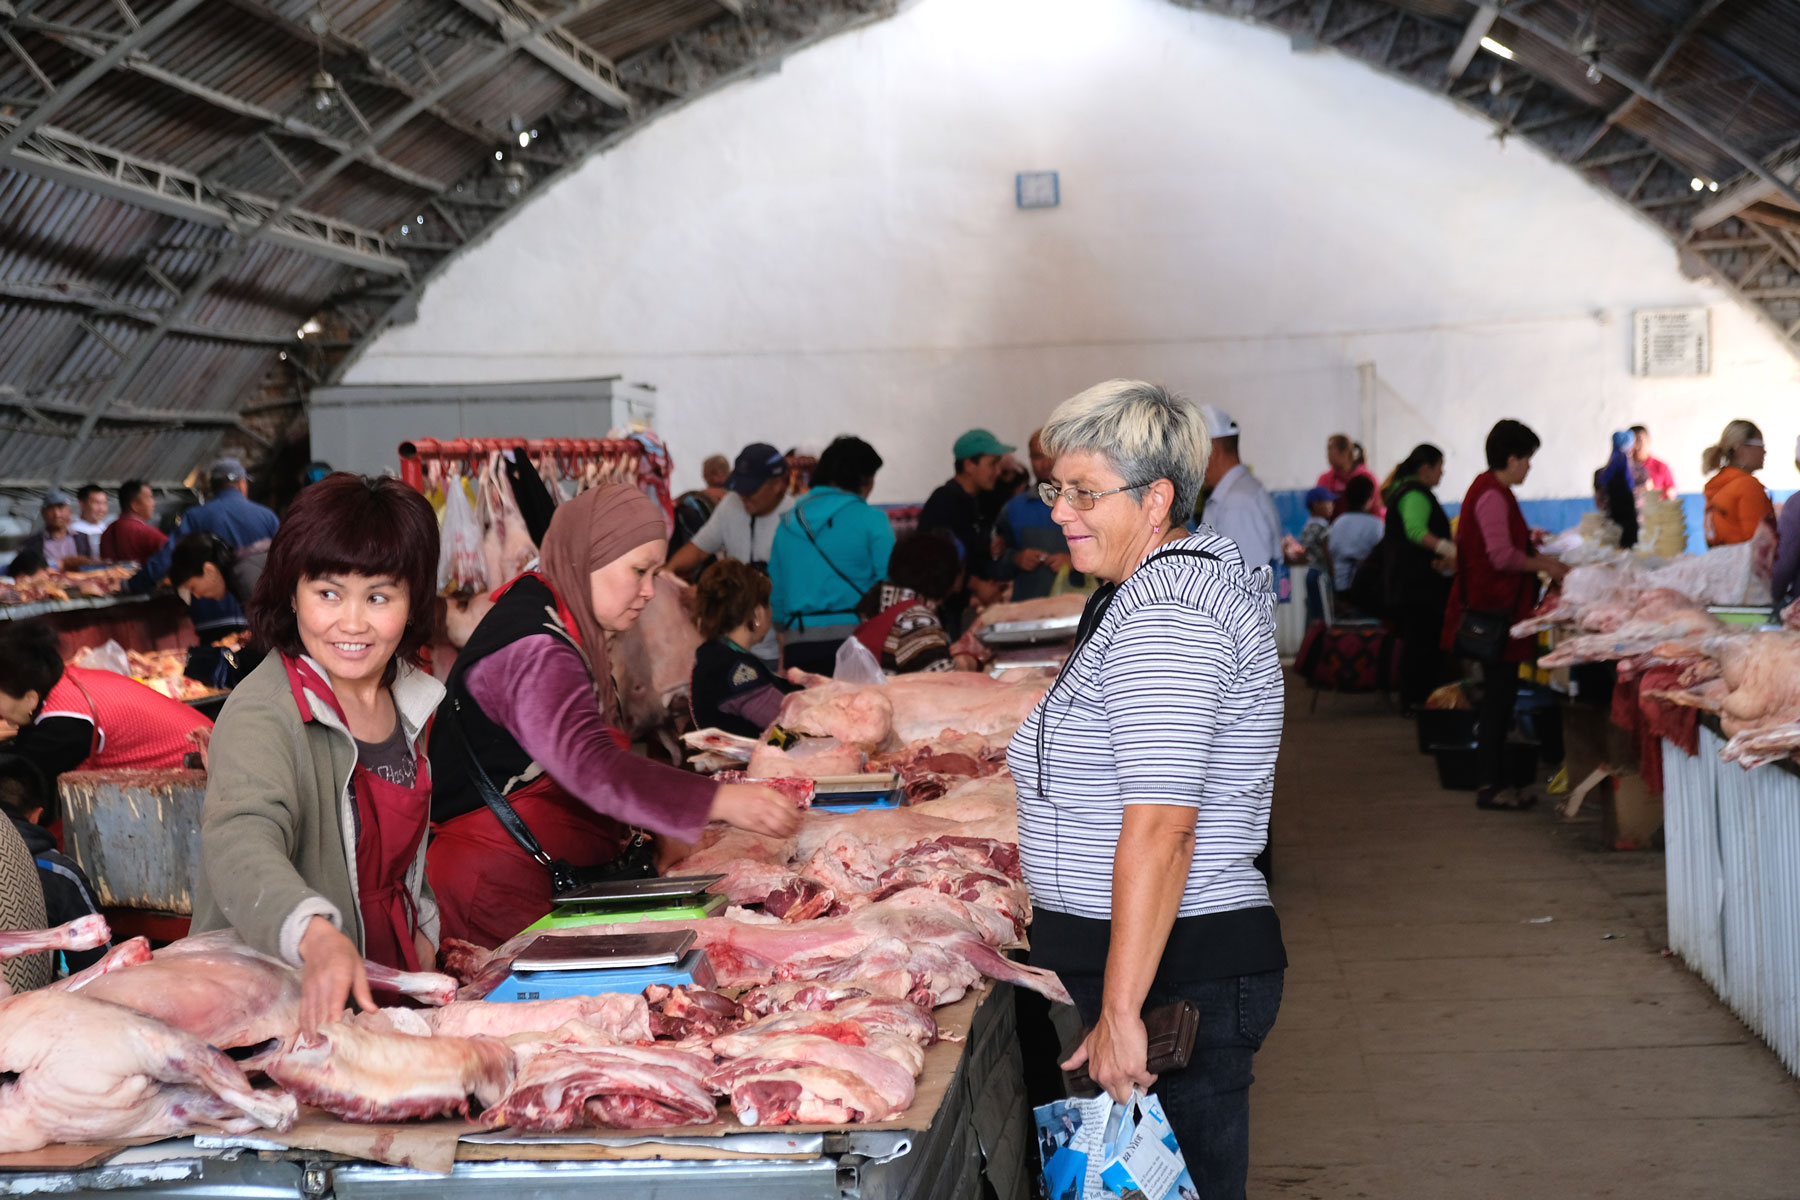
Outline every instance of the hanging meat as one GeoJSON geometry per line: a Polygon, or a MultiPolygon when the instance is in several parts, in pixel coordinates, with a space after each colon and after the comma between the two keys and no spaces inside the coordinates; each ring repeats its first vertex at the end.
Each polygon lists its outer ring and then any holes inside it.
{"type": "Polygon", "coordinates": [[[662,731],[671,741],[688,722],[688,696],[696,653],[703,640],[687,609],[684,596],[690,589],[686,584],[664,573],[656,577],[655,594],[631,627],[611,640],[609,657],[628,732],[636,739],[662,731]]]}

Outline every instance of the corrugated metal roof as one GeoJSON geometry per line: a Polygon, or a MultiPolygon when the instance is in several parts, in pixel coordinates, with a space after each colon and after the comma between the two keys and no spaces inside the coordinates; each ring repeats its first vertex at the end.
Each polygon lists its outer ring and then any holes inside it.
{"type": "MultiPolygon", "coordinates": [[[[446,261],[557,172],[744,66],[894,10],[895,0],[127,0],[20,0],[0,22],[31,59],[0,51],[0,135],[54,107],[22,152],[0,161],[0,486],[24,478],[181,477],[219,442],[219,422],[255,395],[303,392],[309,378],[329,377],[446,261]],[[560,34],[584,48],[586,67],[557,47],[502,43],[502,11],[532,22],[566,15],[560,34]],[[71,98],[68,87],[115,45],[130,53],[71,98]],[[322,65],[336,84],[322,110],[309,86],[322,65]],[[292,332],[316,316],[321,334],[300,340],[292,332]]],[[[1765,247],[1757,220],[1791,202],[1776,189],[1743,190],[1747,157],[1778,164],[1800,136],[1800,27],[1795,0],[1543,0],[1507,7],[1493,32],[1516,52],[1497,82],[1498,61],[1479,55],[1464,80],[1449,81],[1444,67],[1477,8],[1466,0],[1172,0],[1268,23],[1329,42],[1489,114],[1508,132],[1524,132],[1685,239],[1700,214],[1725,231],[1714,267],[1749,295],[1738,246],[1765,247]]],[[[1793,240],[1780,239],[1779,266],[1800,271],[1793,240]]],[[[1778,321],[1793,301],[1772,297],[1763,306],[1778,321]]]]}

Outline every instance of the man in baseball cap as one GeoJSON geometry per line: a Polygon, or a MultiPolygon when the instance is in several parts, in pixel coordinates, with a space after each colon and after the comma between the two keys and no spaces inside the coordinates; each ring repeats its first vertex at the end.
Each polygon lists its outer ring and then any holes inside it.
{"type": "Polygon", "coordinates": [[[1001,442],[992,432],[977,427],[960,435],[953,444],[954,475],[930,496],[920,511],[917,528],[920,533],[943,529],[955,539],[969,581],[967,589],[949,598],[940,607],[940,618],[952,637],[960,636],[971,597],[984,605],[998,599],[1003,587],[996,577],[991,521],[981,497],[995,487],[1001,468],[1001,458],[1017,447],[1001,442]]]}
{"type": "MultiPolygon", "coordinates": [[[[688,579],[698,574],[714,556],[725,555],[766,571],[780,515],[792,504],[787,494],[788,458],[770,444],[753,442],[740,452],[726,480],[726,491],[708,519],[669,560],[668,570],[688,579]]],[[[764,643],[751,649],[773,663],[780,650],[772,631],[764,643]]]]}
{"type": "Polygon", "coordinates": [[[82,557],[71,527],[74,499],[64,491],[52,488],[44,494],[39,508],[44,528],[24,540],[8,570],[9,574],[31,573],[26,568],[42,570],[39,562],[52,569],[74,568],[85,564],[88,560],[82,557]]]}
{"type": "MultiPolygon", "coordinates": [[[[159,584],[168,573],[176,546],[188,535],[199,532],[212,534],[229,547],[234,556],[233,593],[249,595],[266,559],[268,549],[280,521],[272,510],[248,499],[248,474],[242,461],[230,456],[213,461],[208,472],[211,497],[203,504],[188,509],[163,547],[146,563],[144,571],[131,582],[134,588],[159,584]]],[[[218,614],[196,607],[193,614],[197,629],[204,621],[209,629],[244,623],[235,602],[228,602],[218,614]]]]}
{"type": "Polygon", "coordinates": [[[1203,509],[1203,523],[1237,543],[1245,566],[1253,570],[1265,564],[1278,564],[1283,560],[1280,517],[1266,488],[1241,462],[1239,448],[1241,428],[1231,415],[1215,405],[1204,404],[1199,407],[1213,444],[1203,483],[1210,493],[1203,509]]]}

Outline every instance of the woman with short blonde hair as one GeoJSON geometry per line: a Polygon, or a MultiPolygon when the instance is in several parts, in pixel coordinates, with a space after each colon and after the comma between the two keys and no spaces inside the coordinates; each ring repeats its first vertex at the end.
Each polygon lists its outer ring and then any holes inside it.
{"type": "Polygon", "coordinates": [[[1741,419],[1728,423],[1716,444],[1707,448],[1702,455],[1702,470],[1711,477],[1705,486],[1705,538],[1709,548],[1751,541],[1759,525],[1775,516],[1769,494],[1754,474],[1764,466],[1766,452],[1762,432],[1753,422],[1741,419]]]}

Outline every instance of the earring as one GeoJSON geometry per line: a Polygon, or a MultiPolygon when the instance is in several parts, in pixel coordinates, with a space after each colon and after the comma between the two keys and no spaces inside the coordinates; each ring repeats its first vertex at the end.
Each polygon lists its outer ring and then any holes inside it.
{"type": "Polygon", "coordinates": [[[1152,530],[1153,536],[1156,536],[1160,534],[1160,525],[1155,525],[1152,530]]]}

